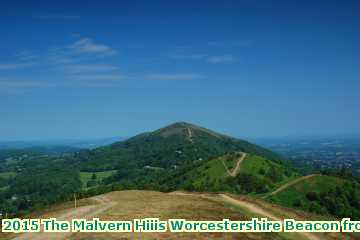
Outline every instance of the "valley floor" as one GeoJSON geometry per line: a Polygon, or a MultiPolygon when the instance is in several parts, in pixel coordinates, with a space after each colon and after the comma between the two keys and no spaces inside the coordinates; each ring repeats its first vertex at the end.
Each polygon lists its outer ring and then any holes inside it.
{"type": "MultiPolygon", "coordinates": [[[[101,220],[132,220],[138,218],[158,218],[165,220],[172,218],[180,218],[190,220],[221,220],[225,218],[232,220],[248,220],[254,217],[267,217],[272,220],[276,219],[291,218],[298,220],[318,220],[324,218],[318,216],[273,205],[264,201],[243,196],[238,196],[226,194],[194,193],[177,192],[169,193],[163,193],[151,191],[134,191],[119,191],[97,196],[89,199],[81,200],[80,204],[84,205],[77,208],[67,208],[59,211],[49,212],[43,215],[36,217],[43,218],[55,217],[59,220],[70,220],[73,218],[83,218],[90,219],[97,216],[101,220]]],[[[63,233],[49,234],[47,233],[0,235],[0,239],[38,240],[47,239],[55,239],[60,240],[71,239],[75,240],[96,239],[316,239],[345,239],[345,235],[334,234],[290,233],[187,233],[90,233],[63,233]]],[[[355,235],[350,238],[356,239],[355,235]]]]}

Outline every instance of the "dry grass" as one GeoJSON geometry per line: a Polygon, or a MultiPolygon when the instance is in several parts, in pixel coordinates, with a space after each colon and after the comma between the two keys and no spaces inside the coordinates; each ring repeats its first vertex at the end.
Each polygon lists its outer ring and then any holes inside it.
{"type": "MultiPolygon", "coordinates": [[[[115,203],[114,206],[97,216],[102,220],[132,220],[136,218],[158,218],[162,220],[173,218],[192,220],[220,220],[224,219],[239,220],[249,220],[254,214],[237,206],[226,203],[218,194],[190,193],[163,193],[151,191],[134,191],[124,191],[112,192],[105,195],[108,200],[115,203]]],[[[172,233],[168,232],[165,233],[75,233],[67,238],[74,240],[91,240],[100,239],[104,240],[117,239],[294,239],[294,235],[289,234],[249,233],[172,233]]],[[[315,220],[319,216],[305,214],[304,212],[296,211],[268,203],[258,199],[254,199],[250,197],[233,195],[232,197],[253,203],[280,218],[294,218],[298,220],[303,220],[307,219],[315,220]]],[[[55,217],[60,215],[73,207],[73,203],[70,202],[58,205],[52,207],[46,211],[35,213],[30,217],[39,217],[44,218],[55,217]]],[[[95,203],[91,200],[87,199],[79,201],[79,205],[91,205],[95,203]]],[[[326,235],[327,238],[342,239],[346,238],[337,234],[333,236],[326,235]]],[[[0,239],[10,239],[15,235],[8,235],[0,234],[0,239]]],[[[357,235],[352,235],[350,239],[356,239],[357,235]]]]}
{"type": "MultiPolygon", "coordinates": [[[[229,207],[222,203],[209,199],[197,196],[185,195],[178,195],[149,191],[122,191],[106,194],[110,199],[118,203],[116,206],[99,216],[101,220],[132,220],[135,218],[145,218],[149,217],[156,218],[160,218],[160,220],[166,220],[170,218],[181,218],[191,220],[221,220],[225,218],[233,220],[243,220],[250,219],[238,209],[229,207]]],[[[152,233],[108,233],[104,234],[84,233],[76,233],[71,236],[71,239],[83,240],[94,239],[185,239],[278,239],[278,236],[274,234],[252,234],[236,233],[232,234],[226,233],[152,233]]]]}

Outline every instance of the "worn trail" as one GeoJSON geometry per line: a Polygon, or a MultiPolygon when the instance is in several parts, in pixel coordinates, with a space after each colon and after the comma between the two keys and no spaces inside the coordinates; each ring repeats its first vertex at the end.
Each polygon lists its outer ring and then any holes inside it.
{"type": "MultiPolygon", "coordinates": [[[[114,206],[116,203],[112,201],[108,198],[104,195],[98,196],[91,198],[98,203],[95,205],[84,206],[69,210],[62,214],[52,217],[63,221],[71,221],[76,218],[82,218],[89,219],[95,217],[101,213],[104,212],[114,206]]],[[[68,238],[73,232],[57,233],[49,233],[39,232],[37,233],[24,233],[12,239],[15,240],[50,240],[48,239],[56,240],[63,240],[68,238]]]]}

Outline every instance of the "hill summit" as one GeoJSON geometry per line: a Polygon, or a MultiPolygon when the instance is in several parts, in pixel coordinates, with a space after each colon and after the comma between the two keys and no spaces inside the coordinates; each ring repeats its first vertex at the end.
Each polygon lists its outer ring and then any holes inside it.
{"type": "Polygon", "coordinates": [[[162,128],[161,128],[153,132],[153,134],[158,134],[163,137],[169,137],[175,135],[182,135],[190,139],[194,137],[195,135],[200,134],[201,134],[201,132],[211,135],[218,138],[226,137],[226,136],[196,125],[190,123],[184,122],[177,122],[162,128]]]}
{"type": "Polygon", "coordinates": [[[81,169],[91,171],[106,170],[124,168],[142,168],[146,166],[161,168],[171,168],[200,160],[207,160],[224,154],[229,152],[240,151],[258,155],[273,159],[279,157],[270,151],[261,147],[243,140],[227,136],[193,124],[184,122],[177,122],[154,131],[143,133],[123,141],[117,142],[108,146],[82,152],[77,155],[80,161],[81,169]]]}

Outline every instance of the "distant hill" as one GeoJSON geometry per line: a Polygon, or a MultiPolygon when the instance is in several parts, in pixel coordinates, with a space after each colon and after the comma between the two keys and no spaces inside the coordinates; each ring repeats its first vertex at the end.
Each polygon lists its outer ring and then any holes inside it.
{"type": "Polygon", "coordinates": [[[109,170],[123,168],[131,169],[132,168],[142,168],[146,166],[162,168],[173,168],[199,160],[207,160],[224,154],[229,152],[240,151],[257,155],[272,159],[279,159],[279,156],[266,149],[246,141],[227,136],[195,125],[183,122],[178,122],[154,131],[141,134],[124,141],[114,143],[109,146],[97,148],[93,150],[81,151],[76,156],[81,169],[91,171],[109,170]]]}

